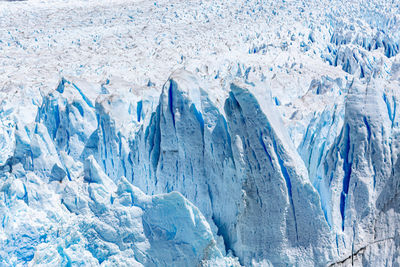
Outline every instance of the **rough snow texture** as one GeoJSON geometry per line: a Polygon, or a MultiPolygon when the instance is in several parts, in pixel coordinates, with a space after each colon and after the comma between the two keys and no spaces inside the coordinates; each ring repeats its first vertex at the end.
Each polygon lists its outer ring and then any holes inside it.
{"type": "Polygon", "coordinates": [[[268,3],[253,1],[155,1],[80,2],[76,1],[34,2],[1,2],[0,8],[0,265],[91,266],[293,266],[400,266],[400,164],[397,159],[400,149],[400,43],[399,3],[393,1],[313,2],[288,1],[268,3]]]}

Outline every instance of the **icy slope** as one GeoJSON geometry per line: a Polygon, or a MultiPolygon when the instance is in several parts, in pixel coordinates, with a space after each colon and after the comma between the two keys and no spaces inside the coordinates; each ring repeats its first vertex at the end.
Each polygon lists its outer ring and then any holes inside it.
{"type": "Polygon", "coordinates": [[[400,77],[399,44],[400,32],[399,3],[391,1],[359,1],[348,3],[337,1],[279,1],[268,3],[256,1],[113,1],[55,1],[0,2],[0,219],[0,265],[93,266],[238,266],[320,266],[331,265],[396,266],[400,264],[399,209],[399,101],[400,77]]]}

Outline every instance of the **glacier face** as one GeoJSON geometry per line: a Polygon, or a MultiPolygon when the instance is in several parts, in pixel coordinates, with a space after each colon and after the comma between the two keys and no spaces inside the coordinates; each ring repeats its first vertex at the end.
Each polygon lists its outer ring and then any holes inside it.
{"type": "Polygon", "coordinates": [[[98,163],[93,153],[89,153],[94,147],[105,153],[109,147],[101,150],[102,139],[96,139],[88,135],[91,131],[95,133],[104,126],[102,119],[96,112],[89,99],[75,85],[63,86],[68,81],[62,80],[54,93],[44,99],[42,107],[38,110],[36,122],[17,130],[15,134],[15,151],[2,168],[2,218],[1,262],[5,265],[14,265],[23,263],[53,265],[123,265],[130,266],[151,265],[194,265],[200,262],[221,258],[223,254],[218,246],[210,226],[199,210],[178,192],[149,196],[126,180],[124,176],[109,176],[104,172],[105,162],[98,163]]]}
{"type": "Polygon", "coordinates": [[[399,57],[400,23],[398,3],[388,1],[347,3],[331,2],[328,11],[326,0],[313,3],[294,1],[271,2],[247,1],[214,3],[207,1],[117,1],[111,6],[106,2],[59,1],[50,3],[34,1],[0,3],[0,125],[0,264],[7,266],[21,265],[72,266],[292,266],[396,266],[400,265],[399,208],[399,114],[400,65],[399,57]]]}

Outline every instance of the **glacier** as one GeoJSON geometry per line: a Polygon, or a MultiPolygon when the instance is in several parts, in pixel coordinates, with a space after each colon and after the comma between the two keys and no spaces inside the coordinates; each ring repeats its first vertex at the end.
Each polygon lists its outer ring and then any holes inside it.
{"type": "Polygon", "coordinates": [[[96,1],[60,0],[53,1],[30,0],[0,3],[0,266],[400,266],[399,154],[400,144],[400,16],[400,4],[394,1],[355,1],[348,3],[337,1],[219,1],[142,1],[138,0],[96,1]]]}

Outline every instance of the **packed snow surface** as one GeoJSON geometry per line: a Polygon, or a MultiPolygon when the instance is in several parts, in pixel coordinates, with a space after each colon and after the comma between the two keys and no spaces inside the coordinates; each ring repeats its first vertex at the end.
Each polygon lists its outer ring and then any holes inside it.
{"type": "Polygon", "coordinates": [[[0,266],[228,266],[400,266],[400,68],[400,3],[396,1],[269,1],[104,1],[49,1],[0,1],[0,266]]]}

